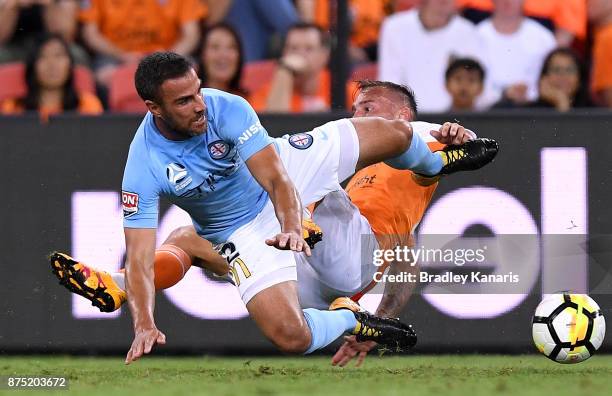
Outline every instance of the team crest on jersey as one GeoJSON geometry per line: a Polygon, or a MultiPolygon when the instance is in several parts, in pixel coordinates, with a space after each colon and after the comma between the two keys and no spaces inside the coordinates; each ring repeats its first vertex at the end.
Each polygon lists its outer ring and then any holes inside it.
{"type": "Polygon", "coordinates": [[[210,155],[212,159],[219,160],[225,158],[229,154],[230,150],[229,145],[225,142],[221,140],[218,140],[213,142],[208,145],[208,150],[210,155]]]}
{"type": "Polygon", "coordinates": [[[169,163],[166,169],[167,179],[174,185],[175,191],[179,191],[183,189],[189,185],[192,181],[192,177],[188,173],[187,169],[181,164],[175,163],[169,163]]]}
{"type": "Polygon", "coordinates": [[[134,215],[138,212],[138,202],[139,198],[138,194],[124,191],[122,191],[122,209],[124,218],[128,218],[134,215]]]}
{"type": "Polygon", "coordinates": [[[300,133],[289,136],[288,140],[291,146],[295,147],[294,148],[302,150],[307,149],[311,146],[313,142],[313,138],[310,134],[306,133],[300,133]]]}

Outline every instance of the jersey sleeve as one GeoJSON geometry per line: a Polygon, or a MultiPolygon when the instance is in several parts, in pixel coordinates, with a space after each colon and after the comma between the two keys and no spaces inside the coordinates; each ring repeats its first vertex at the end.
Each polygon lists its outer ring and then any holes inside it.
{"type": "Polygon", "coordinates": [[[224,106],[220,107],[217,117],[220,137],[234,145],[243,161],[247,161],[250,157],[273,142],[273,140],[262,125],[256,113],[249,103],[241,96],[226,94],[224,106]]]}
{"type": "Polygon", "coordinates": [[[157,182],[147,166],[142,165],[147,163],[141,160],[130,150],[123,178],[121,200],[122,200],[123,220],[124,227],[129,228],[157,228],[159,207],[159,200],[160,190],[157,182]]]}

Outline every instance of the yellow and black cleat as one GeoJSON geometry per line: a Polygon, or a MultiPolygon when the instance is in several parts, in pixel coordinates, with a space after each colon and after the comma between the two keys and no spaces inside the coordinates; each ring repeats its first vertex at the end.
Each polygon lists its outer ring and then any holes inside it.
{"type": "Polygon", "coordinates": [[[346,309],[352,311],[357,321],[357,324],[351,333],[356,336],[356,340],[360,342],[367,341],[373,341],[393,351],[401,352],[415,346],[417,341],[416,334],[410,325],[406,325],[394,318],[384,318],[376,316],[366,311],[355,302],[347,297],[343,297],[335,299],[330,306],[330,310],[346,309]]]}
{"type": "Polygon", "coordinates": [[[499,145],[494,139],[480,138],[468,141],[460,145],[448,145],[438,152],[442,157],[444,164],[439,174],[442,175],[450,174],[461,171],[469,171],[479,169],[493,161],[499,150],[499,145]]]}
{"type": "Polygon", "coordinates": [[[71,257],[63,253],[55,252],[49,256],[52,271],[60,281],[59,283],[71,292],[79,295],[91,301],[93,306],[97,307],[103,312],[112,312],[116,310],[127,300],[127,293],[117,285],[108,272],[99,270],[76,261],[71,257]]]}
{"type": "Polygon", "coordinates": [[[303,238],[307,243],[312,250],[317,243],[321,241],[323,237],[323,234],[321,229],[312,219],[304,217],[302,222],[302,226],[303,238]]]}

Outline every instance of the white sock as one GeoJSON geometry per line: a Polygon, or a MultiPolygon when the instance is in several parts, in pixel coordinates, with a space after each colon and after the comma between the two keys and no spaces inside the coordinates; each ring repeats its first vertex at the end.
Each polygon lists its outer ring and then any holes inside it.
{"type": "Polygon", "coordinates": [[[115,272],[110,274],[115,283],[119,286],[118,287],[125,291],[126,290],[125,283],[125,274],[122,272],[115,272]]]}

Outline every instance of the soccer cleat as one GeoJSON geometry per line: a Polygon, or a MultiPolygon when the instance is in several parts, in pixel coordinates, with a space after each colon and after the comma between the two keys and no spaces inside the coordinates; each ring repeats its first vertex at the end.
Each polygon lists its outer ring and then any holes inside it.
{"type": "Polygon", "coordinates": [[[493,161],[499,149],[498,143],[494,139],[478,138],[459,145],[448,145],[438,152],[443,157],[444,165],[438,175],[446,175],[461,171],[466,171],[477,170],[493,161]]]}
{"type": "Polygon", "coordinates": [[[410,325],[406,325],[394,318],[382,318],[374,315],[366,311],[355,302],[347,297],[342,297],[334,300],[330,306],[330,310],[345,309],[352,311],[357,321],[357,325],[352,332],[358,342],[369,341],[374,341],[379,344],[394,351],[400,352],[415,346],[417,341],[416,334],[410,325]]]}
{"type": "Polygon", "coordinates": [[[304,217],[302,222],[302,226],[303,238],[307,243],[312,250],[316,244],[322,240],[323,234],[321,229],[312,219],[304,217]]]}
{"type": "Polygon", "coordinates": [[[54,251],[49,258],[53,273],[57,276],[61,285],[68,289],[69,291],[84,297],[91,301],[93,306],[97,307],[101,312],[112,312],[116,310],[127,300],[127,293],[117,285],[108,272],[99,270],[76,261],[68,255],[54,251]]]}
{"type": "Polygon", "coordinates": [[[338,297],[330,304],[329,309],[330,310],[346,309],[350,310],[354,312],[361,312],[365,311],[359,304],[359,303],[355,301],[348,297],[338,297]]]}

